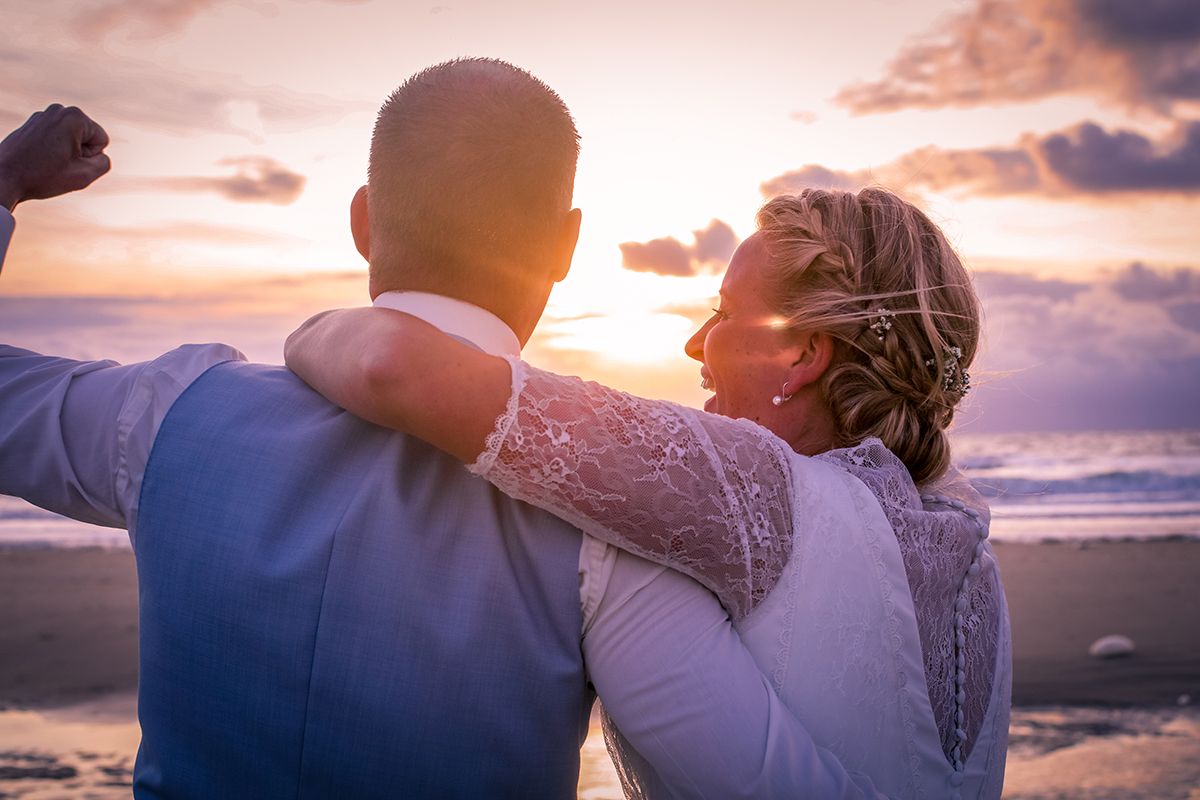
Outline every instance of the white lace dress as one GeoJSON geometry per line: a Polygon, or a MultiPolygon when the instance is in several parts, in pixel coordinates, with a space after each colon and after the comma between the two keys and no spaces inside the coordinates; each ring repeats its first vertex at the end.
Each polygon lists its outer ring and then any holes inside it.
{"type": "MultiPolygon", "coordinates": [[[[798,455],[767,430],[753,423],[623,394],[599,385],[543,372],[512,358],[513,392],[473,470],[510,495],[552,512],[599,539],[689,575],[717,594],[756,662],[817,743],[833,751],[849,771],[868,774],[881,791],[899,798],[999,798],[1003,779],[1011,688],[1011,638],[1000,578],[987,538],[986,504],[956,472],[919,493],[902,464],[877,440],[810,458],[798,455]]],[[[606,730],[628,796],[666,797],[652,770],[607,723],[606,730]]]]}

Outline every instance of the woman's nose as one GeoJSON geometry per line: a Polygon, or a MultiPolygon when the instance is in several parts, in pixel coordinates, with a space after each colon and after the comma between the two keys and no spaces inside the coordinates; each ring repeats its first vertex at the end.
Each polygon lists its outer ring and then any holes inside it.
{"type": "Polygon", "coordinates": [[[708,331],[712,324],[711,318],[703,324],[691,337],[685,344],[685,352],[687,356],[700,362],[704,362],[704,344],[708,331]]]}

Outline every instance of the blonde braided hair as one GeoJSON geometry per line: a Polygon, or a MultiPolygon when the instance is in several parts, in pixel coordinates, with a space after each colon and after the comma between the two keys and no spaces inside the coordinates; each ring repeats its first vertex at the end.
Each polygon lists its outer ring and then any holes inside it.
{"type": "Polygon", "coordinates": [[[852,446],[869,437],[878,437],[906,466],[918,485],[943,475],[951,460],[947,430],[966,388],[946,379],[945,352],[958,347],[957,367],[965,371],[975,357],[980,339],[980,306],[968,273],[940,230],[917,208],[885,189],[869,188],[856,193],[808,189],[795,196],[777,196],[761,207],[756,220],[767,251],[766,280],[769,302],[791,328],[829,332],[836,343],[834,360],[820,381],[820,390],[834,417],[838,446],[852,446]],[[882,336],[870,327],[882,307],[892,313],[891,326],[882,336]]]}

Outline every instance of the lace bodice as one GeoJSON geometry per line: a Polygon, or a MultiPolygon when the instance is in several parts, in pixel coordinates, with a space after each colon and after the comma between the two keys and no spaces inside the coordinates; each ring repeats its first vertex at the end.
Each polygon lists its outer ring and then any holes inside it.
{"type": "MultiPolygon", "coordinates": [[[[954,744],[956,651],[954,618],[958,590],[972,562],[979,539],[975,521],[946,503],[926,503],[921,494],[949,499],[981,512],[985,526],[988,520],[987,503],[955,469],[920,493],[902,462],[878,440],[872,439],[852,448],[827,452],[815,457],[841,467],[862,481],[878,500],[897,539],[915,608],[929,698],[942,737],[943,751],[949,754],[954,744]]],[[[969,738],[964,749],[967,754],[985,715],[991,692],[999,626],[999,584],[994,580],[979,580],[968,586],[964,622],[966,645],[962,649],[968,682],[963,700],[965,725],[969,738]]]]}
{"type": "MultiPolygon", "coordinates": [[[[599,539],[691,576],[715,593],[737,624],[763,602],[784,576],[796,537],[829,535],[811,521],[819,518],[819,495],[797,492],[792,480],[799,457],[771,432],[747,420],[734,420],[673,404],[634,397],[594,383],[547,373],[512,358],[513,394],[472,469],[512,496],[552,512],[599,539]]],[[[876,439],[816,457],[860,479],[879,502],[899,544],[917,619],[930,702],[946,755],[955,743],[955,602],[980,538],[975,519],[945,504],[926,508],[905,467],[876,439]]],[[[968,751],[978,732],[991,695],[999,624],[1000,589],[997,580],[974,580],[964,616],[966,676],[964,712],[968,751]]],[[[986,508],[964,480],[951,475],[936,490],[976,510],[986,508]]]]}

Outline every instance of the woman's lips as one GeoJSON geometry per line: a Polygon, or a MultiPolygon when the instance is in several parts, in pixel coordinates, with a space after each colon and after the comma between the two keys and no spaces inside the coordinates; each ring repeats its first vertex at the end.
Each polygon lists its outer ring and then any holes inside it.
{"type": "Polygon", "coordinates": [[[715,389],[714,382],[710,375],[703,368],[701,371],[701,386],[703,390],[714,391],[715,389]]]}

